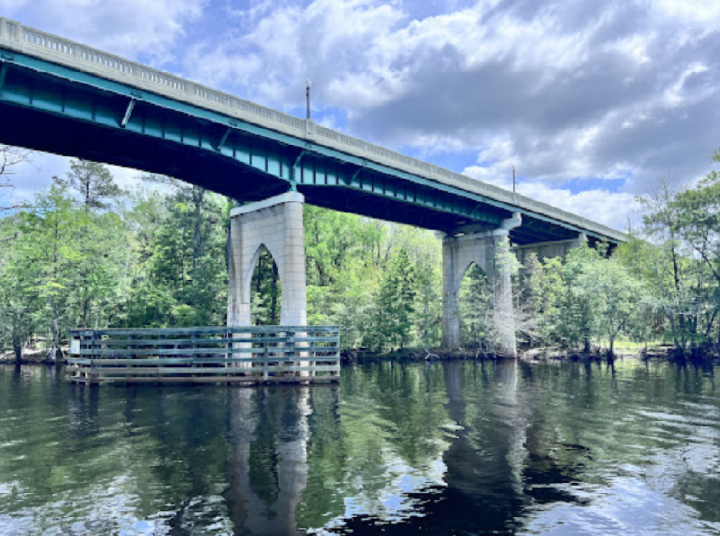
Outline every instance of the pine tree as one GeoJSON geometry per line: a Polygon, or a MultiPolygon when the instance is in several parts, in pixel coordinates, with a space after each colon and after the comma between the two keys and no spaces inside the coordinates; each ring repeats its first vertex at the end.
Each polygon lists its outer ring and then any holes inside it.
{"type": "Polygon", "coordinates": [[[415,288],[415,271],[405,250],[401,248],[393,257],[383,278],[377,302],[377,310],[375,328],[384,340],[393,346],[398,346],[402,349],[409,342],[413,323],[413,319],[416,289],[415,288]]]}
{"type": "Polygon", "coordinates": [[[107,200],[120,197],[124,192],[115,182],[109,169],[104,164],[83,160],[72,160],[66,178],[54,177],[53,180],[59,185],[76,189],[82,198],[82,204],[86,211],[93,209],[106,209],[111,205],[107,200]]]}
{"type": "Polygon", "coordinates": [[[485,272],[473,263],[466,272],[461,283],[458,298],[458,305],[461,322],[461,345],[477,349],[487,337],[488,331],[492,329],[491,322],[491,315],[493,308],[493,296],[485,272]]]}
{"type": "Polygon", "coordinates": [[[257,325],[279,325],[281,309],[281,283],[277,265],[267,248],[263,246],[253,273],[251,284],[251,315],[253,322],[257,325]]]}

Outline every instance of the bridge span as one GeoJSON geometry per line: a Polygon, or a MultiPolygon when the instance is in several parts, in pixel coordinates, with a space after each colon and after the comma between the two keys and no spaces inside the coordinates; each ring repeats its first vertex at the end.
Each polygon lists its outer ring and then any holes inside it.
{"type": "Polygon", "coordinates": [[[172,176],[248,203],[232,213],[228,324],[249,325],[249,284],[260,247],[265,244],[277,263],[283,285],[282,325],[305,325],[305,256],[303,242],[302,203],[443,231],[444,344],[451,349],[459,344],[457,297],[461,278],[472,262],[478,263],[495,283],[495,307],[504,315],[501,346],[507,355],[516,355],[509,273],[496,261],[498,248],[513,245],[520,256],[534,250],[543,255],[563,254],[580,241],[620,243],[626,235],[597,223],[534,200],[363,141],[303,119],[276,111],[173,75],[0,17],[0,143],[93,160],[172,176]]]}

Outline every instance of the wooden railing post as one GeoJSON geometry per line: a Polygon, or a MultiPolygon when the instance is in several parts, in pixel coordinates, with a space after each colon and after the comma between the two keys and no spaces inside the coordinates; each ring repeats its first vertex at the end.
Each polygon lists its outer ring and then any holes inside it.
{"type": "Polygon", "coordinates": [[[96,369],[95,362],[95,353],[97,346],[97,332],[92,330],[90,340],[90,350],[91,348],[90,357],[90,382],[97,380],[99,381],[99,375],[96,369]]]}
{"type": "Polygon", "coordinates": [[[267,342],[266,342],[264,347],[264,351],[263,356],[264,354],[263,366],[264,364],[263,371],[263,381],[266,382],[268,381],[269,354],[269,347],[267,342]]]}

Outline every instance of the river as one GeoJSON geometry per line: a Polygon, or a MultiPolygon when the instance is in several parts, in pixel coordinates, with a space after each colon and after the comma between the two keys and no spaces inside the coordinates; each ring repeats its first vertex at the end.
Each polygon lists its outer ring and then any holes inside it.
{"type": "Polygon", "coordinates": [[[457,362],[421,364],[376,363],[343,367],[341,385],[303,387],[91,387],[67,384],[56,368],[0,366],[0,535],[129,535],[453,534],[634,535],[720,534],[720,390],[716,385],[720,368],[699,368],[626,360],[611,369],[606,365],[566,362],[534,364],[457,362]]]}

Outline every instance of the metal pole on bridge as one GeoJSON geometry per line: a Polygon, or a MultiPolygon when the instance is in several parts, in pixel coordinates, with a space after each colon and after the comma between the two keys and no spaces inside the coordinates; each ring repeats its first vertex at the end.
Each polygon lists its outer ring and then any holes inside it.
{"type": "Polygon", "coordinates": [[[311,80],[307,78],[306,83],[306,106],[307,120],[311,120],[311,107],[310,100],[311,80]]]}

